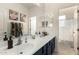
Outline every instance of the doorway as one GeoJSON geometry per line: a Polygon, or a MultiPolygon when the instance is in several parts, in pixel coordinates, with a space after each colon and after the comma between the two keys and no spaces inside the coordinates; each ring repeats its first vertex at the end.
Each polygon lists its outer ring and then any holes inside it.
{"type": "Polygon", "coordinates": [[[31,16],[30,23],[30,31],[31,35],[35,35],[36,29],[36,16],[32,17],[31,16]]]}
{"type": "Polygon", "coordinates": [[[74,55],[75,54],[74,47],[74,33],[73,35],[74,29],[74,19],[67,19],[66,15],[61,15],[63,16],[59,16],[59,42],[58,40],[59,44],[59,54],[64,55],[74,55]]]}

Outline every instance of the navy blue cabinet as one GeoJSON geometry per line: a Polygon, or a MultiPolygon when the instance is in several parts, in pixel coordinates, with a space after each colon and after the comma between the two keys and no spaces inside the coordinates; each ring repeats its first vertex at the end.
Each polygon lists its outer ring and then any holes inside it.
{"type": "Polygon", "coordinates": [[[46,55],[51,55],[51,49],[52,51],[51,47],[51,43],[50,42],[47,44],[47,48],[46,48],[47,50],[46,53],[47,51],[46,55]]]}
{"type": "Polygon", "coordinates": [[[42,48],[38,50],[34,55],[42,55],[42,48]]]}
{"type": "Polygon", "coordinates": [[[50,41],[45,45],[41,48],[35,53],[33,54],[36,55],[53,55],[53,53],[55,49],[55,36],[54,39],[53,37],[51,41],[50,41]]]}

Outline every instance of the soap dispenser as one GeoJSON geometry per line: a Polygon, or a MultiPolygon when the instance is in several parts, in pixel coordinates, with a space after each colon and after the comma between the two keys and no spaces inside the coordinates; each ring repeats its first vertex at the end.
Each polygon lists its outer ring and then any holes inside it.
{"type": "Polygon", "coordinates": [[[5,41],[9,40],[8,39],[6,32],[4,32],[4,36],[6,36],[2,39],[5,41]]]}
{"type": "Polygon", "coordinates": [[[8,49],[14,48],[13,47],[13,43],[12,36],[10,36],[8,42],[8,49]]]}

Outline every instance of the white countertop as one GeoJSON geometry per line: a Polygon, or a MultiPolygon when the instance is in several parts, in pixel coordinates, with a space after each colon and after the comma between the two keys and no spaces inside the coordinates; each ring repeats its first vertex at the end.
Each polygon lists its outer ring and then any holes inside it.
{"type": "MultiPolygon", "coordinates": [[[[41,37],[37,37],[34,39],[29,39],[28,38],[27,43],[24,43],[20,45],[16,46],[15,46],[11,49],[7,49],[7,46],[0,48],[0,55],[20,55],[20,52],[23,52],[24,55],[31,55],[35,53],[37,51],[47,43],[53,38],[56,36],[54,35],[49,35],[44,37],[39,38],[41,37]]],[[[24,39],[24,38],[25,37],[21,38],[24,39]]]]}

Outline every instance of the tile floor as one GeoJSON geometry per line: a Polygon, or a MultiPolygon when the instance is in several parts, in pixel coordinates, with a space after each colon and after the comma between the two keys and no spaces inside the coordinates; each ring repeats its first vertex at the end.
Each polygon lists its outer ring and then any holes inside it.
{"type": "Polygon", "coordinates": [[[75,54],[72,44],[70,44],[71,42],[62,41],[59,43],[58,54],[59,55],[75,55],[75,54]]]}

